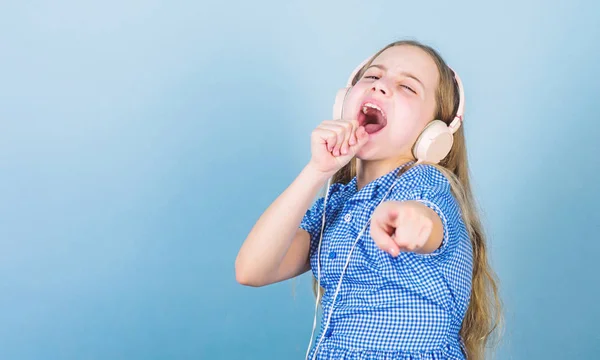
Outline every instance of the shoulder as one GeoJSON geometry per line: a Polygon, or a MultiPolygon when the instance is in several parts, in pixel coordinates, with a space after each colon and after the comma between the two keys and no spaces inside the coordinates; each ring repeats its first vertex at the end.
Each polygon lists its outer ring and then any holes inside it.
{"type": "Polygon", "coordinates": [[[305,218],[310,217],[321,216],[324,205],[326,208],[326,214],[328,214],[340,207],[351,194],[352,184],[356,184],[354,180],[347,184],[337,182],[330,185],[329,188],[325,187],[324,191],[316,199],[306,213],[305,218]]]}
{"type": "MultiPolygon", "coordinates": [[[[450,182],[444,173],[437,166],[426,164],[420,164],[412,167],[400,176],[400,185],[398,189],[392,196],[392,200],[409,201],[416,201],[434,210],[441,220],[443,227],[443,240],[442,249],[449,247],[454,247],[455,243],[462,235],[464,228],[464,224],[460,205],[453,193],[450,182]]],[[[441,249],[435,253],[443,252],[441,249]]]]}
{"type": "Polygon", "coordinates": [[[395,196],[402,198],[402,197],[406,197],[410,198],[415,197],[428,197],[434,194],[447,194],[451,196],[451,187],[450,182],[448,179],[440,169],[433,165],[425,164],[420,164],[413,166],[400,175],[399,180],[399,185],[395,191],[395,196]]]}
{"type": "Polygon", "coordinates": [[[427,164],[420,164],[413,166],[401,175],[404,181],[414,186],[444,186],[449,187],[450,185],[449,181],[439,168],[433,165],[427,164]]]}
{"type": "Polygon", "coordinates": [[[329,188],[327,193],[323,193],[322,199],[326,194],[327,198],[328,210],[329,208],[329,203],[334,208],[343,203],[356,192],[356,178],[354,178],[347,183],[343,183],[337,182],[332,184],[329,188]]]}
{"type": "Polygon", "coordinates": [[[327,223],[331,223],[334,216],[344,204],[346,200],[352,193],[351,189],[353,181],[349,182],[351,183],[345,184],[337,182],[332,184],[321,194],[320,194],[309,208],[304,215],[300,224],[300,228],[307,231],[313,240],[318,238],[324,216],[327,223]]]}
{"type": "MultiPolygon", "coordinates": [[[[411,260],[428,261],[435,259],[436,266],[443,263],[447,264],[446,271],[454,271],[454,266],[470,266],[472,259],[472,248],[469,231],[463,215],[463,209],[458,197],[454,194],[454,186],[462,186],[453,178],[447,178],[454,174],[445,175],[446,171],[434,165],[426,164],[418,164],[409,168],[399,176],[397,186],[390,194],[390,200],[405,201],[416,201],[432,209],[438,216],[442,224],[443,231],[441,244],[437,250],[427,254],[418,254],[414,252],[402,252],[399,258],[411,260]]],[[[468,279],[469,274],[465,273],[468,279]]]]}

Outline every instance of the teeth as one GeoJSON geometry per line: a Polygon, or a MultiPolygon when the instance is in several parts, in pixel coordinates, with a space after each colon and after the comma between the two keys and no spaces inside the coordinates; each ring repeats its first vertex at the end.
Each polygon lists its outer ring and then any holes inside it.
{"type": "Polygon", "coordinates": [[[381,108],[380,109],[377,105],[370,103],[366,103],[363,105],[362,112],[366,114],[368,108],[376,109],[377,110],[383,114],[384,114],[381,108]]]}

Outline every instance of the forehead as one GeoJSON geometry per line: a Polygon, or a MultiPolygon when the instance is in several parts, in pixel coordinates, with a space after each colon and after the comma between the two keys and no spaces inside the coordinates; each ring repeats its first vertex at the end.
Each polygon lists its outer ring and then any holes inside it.
{"type": "Polygon", "coordinates": [[[408,45],[403,45],[391,47],[387,49],[374,59],[372,65],[384,65],[391,73],[400,73],[405,72],[410,73],[421,80],[426,87],[432,89],[436,87],[438,81],[439,73],[437,66],[432,57],[423,50],[417,47],[408,45]]]}

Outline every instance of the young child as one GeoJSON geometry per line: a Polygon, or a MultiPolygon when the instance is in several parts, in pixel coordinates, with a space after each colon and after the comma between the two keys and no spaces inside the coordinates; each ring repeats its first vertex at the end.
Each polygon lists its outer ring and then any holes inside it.
{"type": "Polygon", "coordinates": [[[315,290],[323,310],[322,323],[313,348],[309,343],[308,359],[484,359],[487,341],[497,325],[500,311],[495,278],[487,262],[486,244],[471,192],[462,120],[464,99],[461,81],[434,49],[414,41],[401,41],[387,45],[358,68],[351,78],[348,88],[341,91],[336,100],[333,120],[323,122],[312,132],[311,143],[312,158],[288,188],[270,205],[251,230],[236,259],[236,276],[239,283],[251,286],[263,286],[295,277],[311,269],[315,277],[315,290]],[[327,182],[326,195],[311,203],[327,182]]]}

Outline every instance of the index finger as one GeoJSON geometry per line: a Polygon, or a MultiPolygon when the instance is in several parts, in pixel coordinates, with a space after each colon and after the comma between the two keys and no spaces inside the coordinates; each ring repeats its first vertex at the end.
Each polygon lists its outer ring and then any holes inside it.
{"type": "Polygon", "coordinates": [[[379,248],[395,257],[399,254],[400,250],[398,246],[392,237],[392,234],[394,234],[394,229],[376,221],[371,223],[370,230],[371,236],[379,248]]]}

